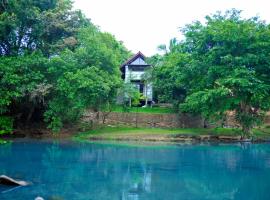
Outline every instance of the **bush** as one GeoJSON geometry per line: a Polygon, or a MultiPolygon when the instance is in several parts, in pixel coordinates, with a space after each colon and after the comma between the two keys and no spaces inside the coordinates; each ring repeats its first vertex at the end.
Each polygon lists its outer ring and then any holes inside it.
{"type": "Polygon", "coordinates": [[[0,116],[0,135],[3,134],[7,134],[12,132],[13,130],[13,120],[14,122],[13,118],[5,116],[0,116]]]}

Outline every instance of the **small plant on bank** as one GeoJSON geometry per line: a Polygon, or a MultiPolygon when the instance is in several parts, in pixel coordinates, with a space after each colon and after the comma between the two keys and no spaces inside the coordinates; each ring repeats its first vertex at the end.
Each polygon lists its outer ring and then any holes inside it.
{"type": "Polygon", "coordinates": [[[8,134],[12,132],[13,130],[13,119],[10,117],[4,116],[0,116],[0,135],[4,134],[8,134]]]}

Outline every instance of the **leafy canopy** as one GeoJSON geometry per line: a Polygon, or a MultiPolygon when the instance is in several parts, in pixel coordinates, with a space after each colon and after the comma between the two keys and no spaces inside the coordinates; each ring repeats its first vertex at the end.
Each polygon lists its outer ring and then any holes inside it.
{"type": "Polygon", "coordinates": [[[164,55],[162,66],[158,68],[156,75],[158,80],[157,84],[161,86],[161,98],[163,94],[171,99],[177,99],[180,104],[180,110],[183,112],[190,112],[201,114],[208,119],[222,119],[228,111],[235,111],[235,119],[242,127],[244,132],[249,134],[252,127],[260,123],[263,116],[263,111],[269,110],[270,106],[270,26],[256,17],[249,19],[245,19],[241,18],[241,12],[236,10],[229,10],[225,14],[219,13],[206,17],[206,23],[196,22],[188,25],[182,29],[185,39],[177,43],[177,48],[164,55]],[[178,89],[183,90],[183,99],[180,94],[173,95],[178,89]]]}
{"type": "Polygon", "coordinates": [[[121,84],[118,66],[126,59],[129,53],[120,41],[119,43],[110,33],[102,32],[78,11],[72,9],[72,2],[69,0],[44,0],[40,1],[32,0],[21,1],[15,0],[1,1],[0,6],[0,98],[0,129],[8,129],[11,123],[7,123],[7,118],[17,126],[38,122],[45,121],[51,129],[57,131],[66,123],[74,123],[80,118],[85,109],[92,108],[99,110],[102,105],[114,101],[117,89],[121,84]]]}

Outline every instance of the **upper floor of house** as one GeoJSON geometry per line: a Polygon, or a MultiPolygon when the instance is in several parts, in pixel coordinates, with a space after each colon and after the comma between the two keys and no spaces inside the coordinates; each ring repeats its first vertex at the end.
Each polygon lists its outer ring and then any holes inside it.
{"type": "Polygon", "coordinates": [[[139,52],[133,56],[129,59],[123,64],[121,65],[122,79],[124,79],[126,83],[127,82],[134,81],[138,81],[142,80],[142,77],[145,72],[146,69],[151,66],[145,61],[145,56],[140,52],[139,52]]]}

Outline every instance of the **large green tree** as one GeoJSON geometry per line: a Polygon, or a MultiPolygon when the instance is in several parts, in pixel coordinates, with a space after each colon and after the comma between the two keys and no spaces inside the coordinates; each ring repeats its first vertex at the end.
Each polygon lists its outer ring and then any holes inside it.
{"type": "MultiPolygon", "coordinates": [[[[176,80],[169,84],[171,88],[178,87],[185,89],[187,97],[185,98],[185,102],[180,105],[180,109],[184,112],[191,112],[201,114],[208,119],[222,119],[228,111],[235,111],[235,118],[243,130],[246,135],[250,134],[252,128],[262,121],[264,111],[270,110],[270,26],[256,17],[248,19],[241,18],[241,12],[236,10],[229,10],[225,14],[219,13],[206,17],[206,23],[196,22],[188,25],[182,29],[185,39],[178,44],[177,53],[176,57],[169,60],[169,64],[165,64],[158,77],[167,76],[163,81],[168,84],[168,80],[176,80]],[[181,60],[183,55],[189,58],[186,63],[176,62],[181,60]],[[162,73],[162,70],[167,71],[172,71],[169,73],[162,73]]],[[[168,56],[173,56],[176,52],[171,52],[168,56]]],[[[168,88],[171,92],[175,90],[168,88]]]]}
{"type": "Polygon", "coordinates": [[[187,54],[180,52],[173,52],[171,51],[162,57],[164,58],[159,60],[154,66],[153,71],[154,86],[155,92],[158,97],[159,102],[166,102],[171,103],[178,109],[179,104],[183,102],[186,96],[186,92],[188,88],[188,82],[192,79],[188,75],[185,70],[186,66],[190,61],[191,57],[187,54]]]}
{"type": "Polygon", "coordinates": [[[76,122],[81,116],[85,109],[92,108],[99,110],[103,104],[107,104],[111,102],[115,99],[116,91],[120,84],[120,73],[119,69],[120,63],[127,58],[128,52],[121,42],[118,42],[111,34],[102,32],[78,11],[73,11],[71,0],[41,0],[43,1],[29,0],[22,1],[14,0],[0,0],[0,93],[1,97],[0,102],[0,133],[10,132],[13,120],[18,127],[18,125],[33,124],[31,122],[40,122],[44,120],[48,123],[49,127],[55,130],[59,130],[64,123],[76,122]]]}
{"type": "Polygon", "coordinates": [[[97,111],[101,109],[106,104],[113,103],[116,99],[117,88],[119,88],[121,84],[119,67],[121,62],[127,58],[128,52],[121,43],[117,42],[111,34],[100,32],[95,26],[90,26],[81,30],[78,37],[79,39],[79,46],[73,51],[68,50],[61,53],[62,54],[51,59],[49,70],[49,76],[51,80],[55,85],[52,91],[53,97],[48,103],[49,107],[45,114],[46,121],[50,123],[50,127],[56,130],[66,122],[76,122],[87,108],[91,108],[97,111]]]}
{"type": "Polygon", "coordinates": [[[49,56],[58,52],[66,47],[73,48],[76,44],[76,38],[75,36],[78,28],[89,24],[89,21],[84,18],[80,11],[76,11],[72,10],[72,0],[43,0],[39,1],[33,0],[0,0],[0,55],[20,55],[38,50],[42,51],[44,55],[49,56]]]}

